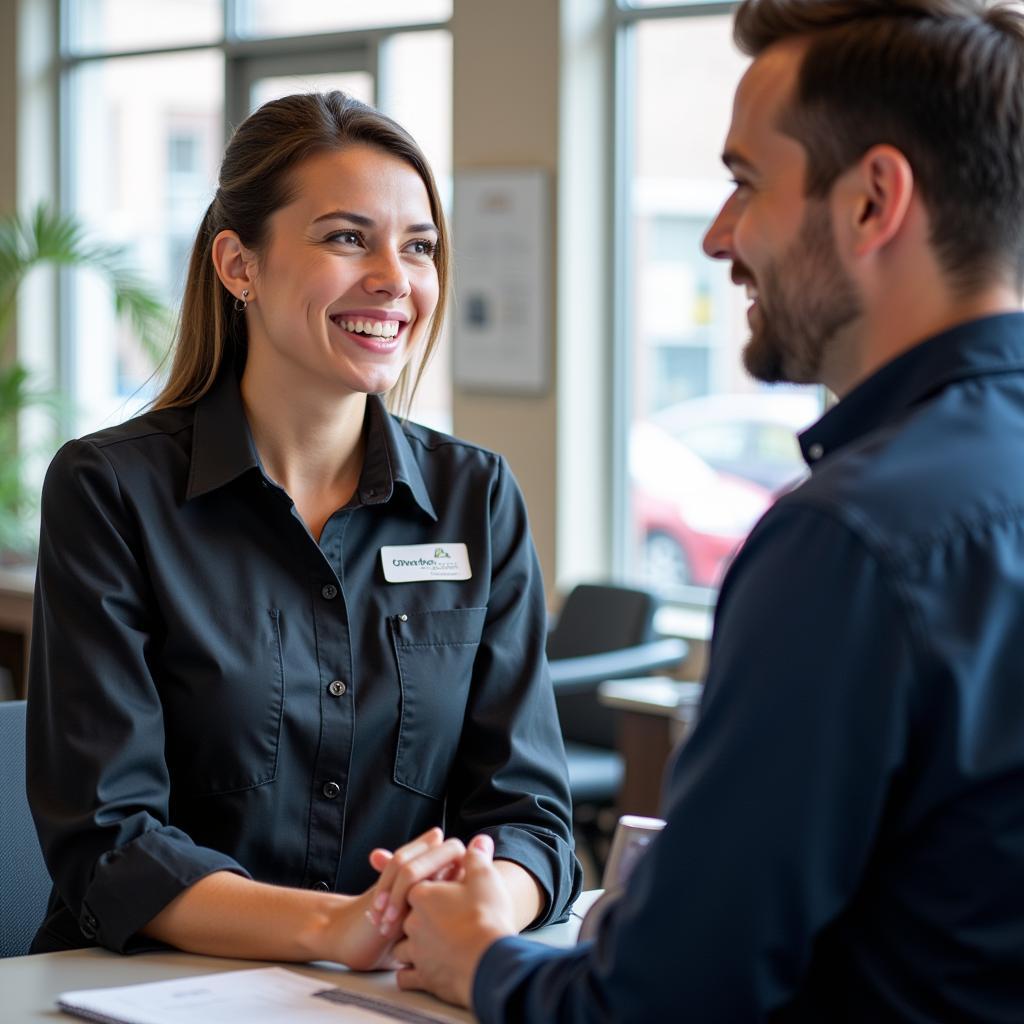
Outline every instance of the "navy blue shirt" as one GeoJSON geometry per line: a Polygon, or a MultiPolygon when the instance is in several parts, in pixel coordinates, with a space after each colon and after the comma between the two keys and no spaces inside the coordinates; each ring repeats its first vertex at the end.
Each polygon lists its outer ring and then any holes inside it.
{"type": "Polygon", "coordinates": [[[329,519],[317,544],[286,494],[263,472],[248,429],[235,376],[227,371],[195,406],[157,411],[65,446],[54,459],[45,481],[28,702],[28,784],[30,801],[55,889],[35,951],[96,943],[124,952],[154,945],[136,932],[189,884],[216,870],[230,870],[270,883],[356,893],[377,877],[366,859],[375,846],[394,848],[434,825],[465,840],[482,831],[494,836],[497,855],[519,863],[537,877],[546,897],[537,925],[560,918],[579,890],[581,872],[573,854],[566,768],[545,656],[546,618],[542,585],[522,497],[504,461],[493,453],[389,416],[378,396],[367,399],[364,461],[357,496],[329,519]],[[465,543],[472,578],[386,581],[381,547],[448,546],[465,543]]]}
{"type": "Polygon", "coordinates": [[[813,475],[765,514],[736,559],[721,590],[700,722],[670,768],[662,810],[669,824],[637,867],[626,895],[610,913],[595,942],[557,954],[519,938],[502,939],[487,951],[474,981],[474,1006],[482,1020],[773,1022],[1019,1022],[1024,1019],[1024,316],[1004,315],[957,327],[908,351],[856,388],[800,439],[813,475]]]}

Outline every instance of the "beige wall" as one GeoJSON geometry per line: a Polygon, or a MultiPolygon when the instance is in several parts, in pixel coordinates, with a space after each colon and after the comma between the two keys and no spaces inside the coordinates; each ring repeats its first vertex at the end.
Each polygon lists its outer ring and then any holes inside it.
{"type": "MultiPolygon", "coordinates": [[[[453,33],[453,171],[487,168],[541,167],[549,171],[554,203],[559,138],[559,3],[551,0],[454,0],[453,33]]],[[[533,532],[549,594],[554,584],[556,567],[556,512],[557,436],[555,359],[551,352],[550,385],[546,396],[526,398],[471,394],[455,390],[453,397],[453,425],[455,434],[505,454],[526,496],[533,532]]],[[[555,304],[552,300],[550,338],[555,336],[555,304]]],[[[553,274],[551,296],[554,301],[557,286],[553,274]]]]}

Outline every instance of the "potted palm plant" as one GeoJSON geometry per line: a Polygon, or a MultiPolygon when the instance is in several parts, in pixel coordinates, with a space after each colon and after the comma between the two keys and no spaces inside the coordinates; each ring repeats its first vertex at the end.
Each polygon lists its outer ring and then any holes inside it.
{"type": "Polygon", "coordinates": [[[12,214],[0,217],[0,562],[30,557],[35,547],[34,513],[36,497],[26,480],[26,453],[19,443],[19,417],[31,407],[50,411],[57,423],[57,414],[65,405],[64,398],[34,382],[30,373],[15,357],[12,323],[19,287],[30,272],[38,266],[88,267],[100,273],[111,286],[117,314],[129,317],[136,334],[156,365],[161,362],[169,334],[170,318],[167,310],[154,291],[130,267],[123,248],[90,239],[76,218],[41,204],[27,215],[12,214]]]}

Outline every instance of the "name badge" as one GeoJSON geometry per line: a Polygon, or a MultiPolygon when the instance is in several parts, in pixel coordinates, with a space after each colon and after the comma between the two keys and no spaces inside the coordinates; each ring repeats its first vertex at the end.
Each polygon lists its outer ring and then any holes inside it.
{"type": "Polygon", "coordinates": [[[399,546],[385,546],[381,548],[381,560],[386,581],[394,583],[430,580],[466,580],[472,577],[467,548],[464,543],[440,543],[399,546]]]}

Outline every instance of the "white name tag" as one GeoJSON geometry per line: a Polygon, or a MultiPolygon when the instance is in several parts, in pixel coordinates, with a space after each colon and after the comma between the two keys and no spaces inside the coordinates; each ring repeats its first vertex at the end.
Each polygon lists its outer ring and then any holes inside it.
{"type": "Polygon", "coordinates": [[[401,546],[385,546],[381,548],[381,558],[385,579],[391,583],[431,580],[469,580],[472,575],[467,548],[464,543],[438,543],[401,546]]]}

